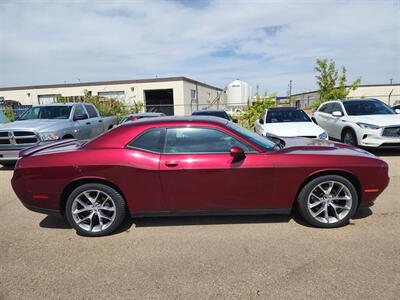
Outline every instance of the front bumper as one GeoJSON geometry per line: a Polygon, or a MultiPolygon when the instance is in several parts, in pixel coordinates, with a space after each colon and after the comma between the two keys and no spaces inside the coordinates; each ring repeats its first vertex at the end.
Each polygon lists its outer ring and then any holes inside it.
{"type": "Polygon", "coordinates": [[[399,148],[400,150],[400,138],[394,137],[386,137],[376,133],[371,133],[365,132],[360,138],[358,142],[359,146],[365,147],[378,148],[399,148]]]}
{"type": "Polygon", "coordinates": [[[15,162],[17,161],[19,157],[19,153],[21,149],[19,150],[0,150],[0,164],[3,160],[3,162],[15,162]]]}

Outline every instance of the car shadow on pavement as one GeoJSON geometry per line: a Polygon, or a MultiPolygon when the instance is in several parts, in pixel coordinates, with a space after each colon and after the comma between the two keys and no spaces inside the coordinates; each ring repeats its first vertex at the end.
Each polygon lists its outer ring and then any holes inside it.
{"type": "Polygon", "coordinates": [[[400,149],[369,149],[365,150],[367,151],[379,157],[379,156],[382,157],[399,156],[400,156],[400,149]]]}
{"type": "MultiPolygon", "coordinates": [[[[155,217],[135,218],[135,219],[127,217],[121,227],[112,234],[116,234],[130,230],[132,226],[137,227],[151,227],[174,226],[186,226],[207,225],[230,224],[261,223],[282,223],[289,222],[292,216],[288,215],[238,215],[236,216],[193,216],[171,217],[155,217]]],[[[70,229],[72,228],[64,217],[55,215],[48,215],[40,222],[39,226],[43,228],[54,229],[70,229]]]]}
{"type": "Polygon", "coordinates": [[[53,215],[48,215],[40,222],[39,226],[43,228],[58,229],[68,229],[72,228],[67,221],[63,216],[53,215]]]}
{"type": "MultiPolygon", "coordinates": [[[[299,224],[308,227],[313,227],[304,221],[304,220],[295,209],[290,215],[240,215],[218,216],[191,216],[169,217],[152,217],[134,218],[127,217],[121,227],[113,233],[111,235],[117,234],[128,231],[133,227],[157,227],[180,226],[216,225],[238,224],[277,223],[287,223],[292,219],[299,224]]],[[[43,228],[54,229],[70,229],[72,228],[64,217],[55,215],[48,215],[40,222],[39,226],[43,228]]],[[[362,208],[364,209],[359,209],[353,219],[362,219],[372,215],[372,210],[369,208],[362,208]]]]}
{"type": "Polygon", "coordinates": [[[290,215],[230,215],[228,216],[196,216],[162,217],[154,217],[136,218],[132,220],[136,227],[150,227],[173,226],[185,226],[208,225],[236,224],[257,223],[286,223],[290,221],[291,217],[290,215]]]}

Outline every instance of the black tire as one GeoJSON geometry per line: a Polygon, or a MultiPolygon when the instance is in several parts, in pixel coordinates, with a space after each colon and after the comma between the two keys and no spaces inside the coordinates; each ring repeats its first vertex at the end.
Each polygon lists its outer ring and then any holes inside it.
{"type": "Polygon", "coordinates": [[[358,146],[358,143],[356,133],[351,129],[347,129],[342,133],[342,137],[341,141],[342,143],[350,145],[356,147],[358,146]]]}
{"type": "Polygon", "coordinates": [[[120,193],[114,189],[107,185],[96,183],[88,183],[90,184],[85,184],[78,187],[69,195],[66,205],[65,212],[68,221],[73,228],[81,235],[94,237],[107,235],[113,232],[120,227],[124,220],[126,216],[126,205],[125,201],[120,193]],[[99,191],[104,193],[108,195],[112,200],[115,207],[115,217],[112,222],[108,227],[103,230],[95,232],[86,230],[80,227],[75,220],[72,213],[72,206],[76,197],[86,191],[92,191],[94,190],[99,191]]]}
{"type": "MultiPolygon", "coordinates": [[[[356,212],[358,205],[358,195],[354,186],[350,181],[345,178],[341,176],[335,175],[325,175],[316,178],[311,181],[304,186],[299,194],[297,200],[297,204],[298,210],[300,214],[304,219],[308,223],[313,226],[323,228],[334,228],[343,226],[348,224],[350,219],[353,217],[356,212]],[[338,182],[339,184],[343,184],[348,190],[351,194],[352,201],[351,202],[351,207],[348,211],[347,215],[342,219],[335,222],[327,223],[322,222],[312,215],[308,206],[308,200],[309,196],[319,185],[331,181],[338,182]]],[[[330,212],[333,212],[333,208],[329,206],[330,212]]],[[[314,210],[318,211],[318,207],[314,210]]]]}

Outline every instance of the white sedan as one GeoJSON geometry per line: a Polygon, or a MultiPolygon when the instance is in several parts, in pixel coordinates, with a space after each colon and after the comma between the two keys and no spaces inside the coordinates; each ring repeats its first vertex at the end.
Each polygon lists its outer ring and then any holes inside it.
{"type": "Polygon", "coordinates": [[[256,121],[255,126],[255,131],[259,134],[264,136],[273,135],[285,137],[304,137],[311,138],[328,139],[328,136],[324,130],[313,122],[303,110],[293,107],[281,107],[277,108],[266,109],[259,120],[256,121]]]}
{"type": "Polygon", "coordinates": [[[400,148],[400,115],[395,113],[390,107],[381,101],[376,99],[359,99],[355,100],[333,101],[323,103],[313,115],[313,118],[318,125],[325,129],[329,137],[350,145],[375,148],[379,147],[386,148],[400,148]]]}

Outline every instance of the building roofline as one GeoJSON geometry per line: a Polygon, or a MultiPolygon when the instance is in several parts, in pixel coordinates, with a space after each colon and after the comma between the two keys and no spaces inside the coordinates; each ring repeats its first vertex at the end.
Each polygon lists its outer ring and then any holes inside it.
{"type": "Polygon", "coordinates": [[[189,82],[195,84],[205,87],[215,89],[222,92],[222,89],[208,84],[204,83],[182,76],[179,77],[150,78],[146,79],[126,80],[102,81],[89,82],[73,83],[57,84],[43,85],[19,86],[9,87],[0,87],[0,91],[18,90],[33,89],[59,88],[79,87],[92,86],[107,85],[130,84],[148,83],[157,82],[183,81],[189,82]]]}
{"type": "MultiPolygon", "coordinates": [[[[395,83],[391,84],[390,83],[386,84],[371,84],[359,85],[359,87],[374,87],[391,86],[400,86],[400,83],[395,83]]],[[[293,94],[290,96],[297,96],[307,94],[313,93],[317,93],[319,91],[317,90],[311,90],[313,91],[309,91],[300,93],[293,94]]],[[[346,86],[346,88],[352,87],[350,86],[346,86]]]]}

